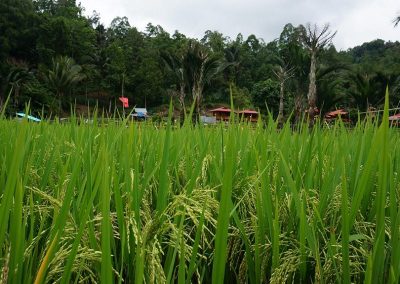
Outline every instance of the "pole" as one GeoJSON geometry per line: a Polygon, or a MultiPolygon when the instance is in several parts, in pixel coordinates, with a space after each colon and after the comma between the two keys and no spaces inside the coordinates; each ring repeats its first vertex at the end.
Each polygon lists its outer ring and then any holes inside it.
{"type": "MultiPolygon", "coordinates": [[[[124,85],[125,75],[123,72],[122,77],[122,91],[121,89],[122,94],[122,98],[124,98],[124,85]]],[[[125,119],[125,104],[123,101],[123,116],[125,119]]]]}

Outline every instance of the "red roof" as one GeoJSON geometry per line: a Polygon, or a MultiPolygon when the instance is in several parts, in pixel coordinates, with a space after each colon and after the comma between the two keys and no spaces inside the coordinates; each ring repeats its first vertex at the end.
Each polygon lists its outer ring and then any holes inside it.
{"type": "Polygon", "coordinates": [[[256,111],[247,109],[245,110],[240,111],[237,113],[242,114],[259,114],[258,111],[256,111]]]}
{"type": "Polygon", "coordinates": [[[222,107],[208,111],[211,112],[231,112],[231,109],[225,107],[222,107]]]}
{"type": "Polygon", "coordinates": [[[342,109],[337,109],[339,110],[332,111],[326,114],[326,116],[332,116],[345,115],[349,113],[347,112],[342,109]]]}
{"type": "Polygon", "coordinates": [[[399,120],[400,118],[400,112],[399,114],[395,114],[395,115],[389,117],[389,120],[399,120]]]}

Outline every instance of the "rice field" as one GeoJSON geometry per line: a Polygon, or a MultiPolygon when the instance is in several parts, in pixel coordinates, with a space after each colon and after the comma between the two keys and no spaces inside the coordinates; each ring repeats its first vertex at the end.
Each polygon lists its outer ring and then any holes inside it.
{"type": "Polygon", "coordinates": [[[0,268],[2,283],[290,283],[399,283],[400,269],[400,202],[400,186],[398,173],[400,169],[400,134],[385,123],[362,122],[350,130],[339,122],[329,129],[319,125],[311,129],[306,125],[294,131],[287,125],[279,131],[271,118],[265,125],[232,124],[209,127],[187,123],[180,127],[168,125],[163,127],[150,124],[118,123],[103,125],[94,118],[94,124],[90,125],[73,121],[67,124],[42,122],[38,124],[0,119],[0,268]]]}

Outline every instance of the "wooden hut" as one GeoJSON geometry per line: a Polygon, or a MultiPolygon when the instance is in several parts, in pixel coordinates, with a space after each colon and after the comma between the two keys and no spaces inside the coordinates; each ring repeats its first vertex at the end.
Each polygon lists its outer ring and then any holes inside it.
{"type": "Polygon", "coordinates": [[[232,110],[229,108],[223,107],[219,107],[221,108],[214,109],[209,111],[212,115],[213,116],[215,117],[217,121],[229,121],[232,110]]]}
{"type": "Polygon", "coordinates": [[[240,118],[241,119],[252,122],[257,122],[259,117],[259,113],[258,111],[246,109],[246,110],[239,111],[237,112],[240,118]]]}
{"type": "Polygon", "coordinates": [[[342,109],[337,109],[337,110],[326,113],[324,119],[325,117],[325,121],[330,122],[338,118],[339,117],[341,117],[343,122],[348,122],[350,121],[348,117],[348,112],[347,112],[342,109]]]}

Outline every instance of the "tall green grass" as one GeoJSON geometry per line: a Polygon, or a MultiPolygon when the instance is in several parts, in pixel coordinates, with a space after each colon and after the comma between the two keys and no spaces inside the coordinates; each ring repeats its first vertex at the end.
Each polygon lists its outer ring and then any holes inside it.
{"type": "Polygon", "coordinates": [[[76,119],[68,124],[44,122],[37,124],[0,119],[0,280],[7,283],[97,283],[232,283],[301,283],[400,282],[400,185],[399,180],[400,160],[399,131],[388,127],[388,123],[360,122],[351,130],[339,122],[330,128],[318,124],[312,129],[305,125],[293,131],[288,124],[278,131],[277,124],[270,118],[266,124],[249,125],[243,122],[208,127],[186,123],[181,127],[169,123],[166,127],[147,123],[109,122],[95,117],[91,126],[76,119]]]}

